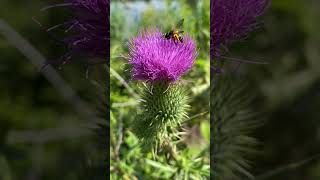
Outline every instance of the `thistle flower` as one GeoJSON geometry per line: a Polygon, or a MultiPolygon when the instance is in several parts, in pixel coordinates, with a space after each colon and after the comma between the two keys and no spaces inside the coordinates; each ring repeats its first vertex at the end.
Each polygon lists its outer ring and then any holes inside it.
{"type": "Polygon", "coordinates": [[[133,79],[146,81],[150,82],[163,81],[173,82],[177,80],[184,74],[189,71],[193,64],[196,56],[196,47],[194,42],[187,34],[184,38],[184,42],[175,42],[172,40],[165,39],[162,34],[159,30],[150,30],[141,33],[130,42],[129,47],[130,51],[129,56],[129,62],[132,66],[132,71],[131,71],[133,79]]]}
{"type": "Polygon", "coordinates": [[[257,18],[264,13],[268,3],[268,0],[214,0],[210,2],[211,16],[210,24],[211,34],[210,42],[211,46],[211,56],[214,58],[218,58],[222,55],[220,49],[224,46],[226,46],[232,42],[239,39],[244,37],[250,32],[254,30],[258,27],[258,23],[257,18]]]}
{"type": "Polygon", "coordinates": [[[189,71],[193,64],[196,56],[196,46],[193,40],[187,35],[184,36],[184,42],[174,42],[173,40],[164,38],[162,33],[158,30],[154,29],[148,31],[142,32],[129,43],[129,63],[132,67],[131,73],[133,79],[140,80],[148,82],[142,94],[141,112],[137,117],[133,123],[133,131],[141,141],[144,149],[147,150],[151,149],[155,151],[166,142],[171,142],[173,137],[177,137],[177,128],[187,116],[188,100],[185,91],[177,81],[182,75],[189,71]]]}
{"type": "Polygon", "coordinates": [[[46,7],[41,10],[44,10],[55,7],[67,7],[71,11],[73,15],[70,19],[63,23],[52,27],[52,28],[47,29],[48,32],[54,29],[62,26],[67,34],[60,41],[65,44],[68,48],[69,52],[64,55],[60,60],[64,63],[71,59],[72,56],[88,57],[87,64],[107,63],[106,58],[110,57],[109,56],[109,39],[110,35],[109,30],[109,0],[65,0],[65,3],[58,4],[46,7]],[[93,58],[103,58],[98,60],[93,58]]]}
{"type": "MultiPolygon", "coordinates": [[[[252,111],[249,107],[252,103],[251,94],[247,92],[247,87],[243,86],[244,82],[237,82],[237,78],[225,78],[221,77],[215,77],[211,92],[211,122],[213,129],[211,133],[211,171],[211,176],[215,179],[241,179],[241,177],[248,177],[254,179],[249,172],[250,166],[247,156],[253,154],[256,143],[255,139],[249,136],[249,132],[253,130],[260,125],[258,117],[252,111]]],[[[226,47],[231,43],[244,37],[250,32],[258,28],[258,23],[257,18],[264,13],[269,0],[213,0],[210,5],[211,13],[210,27],[211,31],[211,36],[210,41],[211,47],[210,52],[213,60],[221,58],[223,53],[221,49],[226,47]]],[[[214,72],[218,72],[222,69],[214,67],[214,72]]]]}

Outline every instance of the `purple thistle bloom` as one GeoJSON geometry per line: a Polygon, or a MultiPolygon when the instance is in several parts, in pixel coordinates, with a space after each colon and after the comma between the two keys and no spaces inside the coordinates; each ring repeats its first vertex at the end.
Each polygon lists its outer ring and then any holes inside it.
{"type": "Polygon", "coordinates": [[[162,33],[158,30],[149,30],[139,34],[137,37],[133,38],[129,44],[129,62],[132,66],[132,78],[138,80],[143,80],[151,82],[160,81],[164,81],[173,82],[177,80],[191,68],[197,55],[195,42],[187,35],[184,36],[183,43],[179,42],[174,42],[173,40],[164,38],[162,33]]]}
{"type": "Polygon", "coordinates": [[[71,11],[73,16],[68,20],[62,24],[53,27],[46,30],[50,31],[58,27],[63,26],[67,35],[61,39],[62,43],[66,44],[68,48],[69,52],[64,55],[61,59],[64,63],[69,60],[70,60],[73,55],[94,58],[98,57],[103,59],[95,59],[87,60],[87,64],[107,63],[106,59],[109,57],[109,39],[110,35],[109,30],[109,0],[65,0],[65,3],[58,4],[47,7],[41,10],[44,10],[55,7],[67,7],[71,11]]]}
{"type": "Polygon", "coordinates": [[[73,53],[77,53],[82,54],[93,57],[101,57],[105,60],[109,55],[109,0],[66,0],[72,4],[71,8],[73,12],[75,17],[68,22],[74,29],[75,34],[63,39],[66,44],[67,43],[73,53]]]}
{"type": "Polygon", "coordinates": [[[251,31],[255,30],[258,26],[257,18],[264,13],[268,3],[268,0],[214,0],[210,2],[211,15],[210,22],[211,36],[210,40],[211,48],[211,56],[214,58],[220,57],[221,53],[220,48],[227,45],[232,42],[247,35],[251,31]]]}

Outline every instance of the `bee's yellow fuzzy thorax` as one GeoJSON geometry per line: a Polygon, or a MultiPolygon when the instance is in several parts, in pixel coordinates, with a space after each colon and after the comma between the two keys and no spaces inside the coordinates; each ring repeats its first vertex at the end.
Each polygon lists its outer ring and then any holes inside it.
{"type": "Polygon", "coordinates": [[[175,31],[174,35],[173,35],[176,40],[180,39],[179,38],[179,36],[175,31]]]}

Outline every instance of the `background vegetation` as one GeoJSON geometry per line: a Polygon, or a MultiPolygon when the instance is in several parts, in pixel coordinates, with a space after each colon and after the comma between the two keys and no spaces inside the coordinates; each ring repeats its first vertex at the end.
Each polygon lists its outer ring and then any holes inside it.
{"type": "Polygon", "coordinates": [[[80,179],[83,175],[91,155],[95,154],[95,143],[92,139],[94,134],[93,129],[98,119],[95,113],[96,109],[97,89],[90,81],[94,80],[99,81],[100,77],[104,80],[105,74],[99,74],[105,67],[90,67],[89,79],[86,79],[86,66],[79,64],[66,65],[59,69],[53,70],[47,69],[42,72],[34,65],[36,58],[28,58],[21,51],[25,50],[29,52],[28,46],[16,41],[21,39],[15,36],[16,40],[8,39],[8,31],[4,31],[5,22],[29,42],[48,60],[54,60],[61,56],[65,51],[64,47],[57,43],[36,23],[31,19],[34,15],[46,28],[63,22],[71,14],[63,8],[58,8],[47,11],[39,11],[44,7],[55,3],[59,3],[63,1],[40,1],[36,0],[14,1],[0,0],[0,11],[1,26],[0,35],[0,107],[0,180],[29,179],[80,179]],[[48,77],[55,78],[49,82],[48,77]],[[19,46],[23,48],[18,50],[19,46]]]}
{"type": "MultiPolygon", "coordinates": [[[[252,60],[269,62],[268,65],[247,65],[242,64],[238,72],[246,75],[252,84],[250,90],[258,91],[258,95],[257,99],[251,108],[263,113],[264,125],[259,128],[254,135],[260,140],[259,152],[253,159],[253,173],[260,179],[270,179],[274,180],[287,179],[297,180],[306,179],[320,179],[319,169],[320,165],[317,155],[320,153],[319,129],[320,115],[318,109],[320,100],[319,96],[320,44],[319,33],[320,27],[316,19],[320,17],[319,11],[315,10],[320,5],[319,1],[309,0],[302,1],[294,0],[283,0],[281,1],[273,1],[267,13],[262,19],[263,27],[258,31],[245,40],[237,43],[231,47],[229,56],[252,60]],[[274,175],[265,172],[276,169],[280,171],[274,175]],[[305,165],[299,167],[295,166],[300,163],[305,165]],[[285,165],[292,165],[289,167],[285,165]]],[[[238,64],[227,62],[234,67],[238,64]]]]}
{"type": "MultiPolygon", "coordinates": [[[[268,61],[270,65],[241,65],[239,72],[249,75],[250,81],[255,85],[250,88],[259,90],[259,97],[253,107],[263,111],[266,120],[264,125],[254,133],[261,143],[259,147],[260,153],[252,159],[254,175],[261,175],[270,170],[311,157],[319,153],[320,142],[319,137],[319,111],[320,65],[319,44],[320,40],[318,19],[320,15],[317,9],[320,5],[317,0],[274,0],[266,16],[263,17],[264,27],[244,41],[235,44],[231,47],[229,56],[246,59],[268,61]]],[[[9,43],[1,30],[0,38],[0,179],[79,179],[90,154],[94,154],[95,148],[90,129],[95,123],[94,119],[77,110],[75,103],[68,103],[61,92],[54,87],[16,47],[9,43]]],[[[209,5],[208,1],[178,0],[181,4],[178,6],[163,4],[163,9],[159,12],[147,5],[139,19],[129,21],[128,9],[114,11],[118,8],[130,8],[132,12],[136,11],[135,6],[131,6],[132,1],[111,1],[120,3],[111,7],[111,61],[113,72],[111,72],[111,99],[112,103],[111,124],[111,165],[112,177],[139,177],[170,176],[172,172],[163,162],[161,158],[155,161],[148,155],[141,154],[136,146],[137,141],[128,128],[135,112],[137,83],[130,81],[124,60],[120,56],[126,54],[125,43],[143,27],[154,25],[166,28],[182,16],[186,19],[185,30],[197,40],[200,54],[195,67],[184,79],[190,84],[193,110],[189,113],[191,117],[208,110],[208,106],[209,58],[209,38],[209,5]],[[116,73],[128,82],[134,93],[126,87],[116,73]],[[123,142],[118,140],[123,135],[123,142]]],[[[55,43],[31,18],[36,15],[44,25],[49,26],[61,23],[68,14],[63,8],[44,12],[38,11],[43,7],[54,2],[48,0],[44,1],[32,0],[17,1],[0,0],[0,19],[5,21],[30,42],[48,59],[54,59],[64,53],[63,48],[55,43]]],[[[76,93],[92,109],[96,109],[96,87],[89,81],[103,79],[105,67],[91,67],[89,80],[85,78],[85,66],[78,64],[64,66],[58,73],[76,93]]],[[[197,154],[207,160],[208,156],[208,119],[207,115],[200,115],[185,123],[189,133],[185,155],[187,161],[197,154]],[[200,154],[202,148],[204,153],[200,154]]],[[[319,179],[320,161],[314,160],[297,169],[292,169],[268,178],[274,180],[290,179],[295,180],[308,179],[319,179]]],[[[202,172],[198,168],[195,174],[202,172]]]]}

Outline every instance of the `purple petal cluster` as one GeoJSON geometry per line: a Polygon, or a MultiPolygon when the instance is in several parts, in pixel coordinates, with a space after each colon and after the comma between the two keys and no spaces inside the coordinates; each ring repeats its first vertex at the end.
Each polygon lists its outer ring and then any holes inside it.
{"type": "Polygon", "coordinates": [[[132,67],[131,74],[132,72],[132,78],[138,80],[142,80],[150,82],[163,81],[173,82],[177,80],[184,74],[190,70],[195,60],[197,54],[195,42],[187,35],[185,35],[183,43],[179,42],[174,42],[173,40],[164,38],[162,33],[156,29],[151,29],[140,33],[137,37],[133,38],[129,44],[129,63],[132,67]]]}
{"type": "Polygon", "coordinates": [[[65,62],[71,59],[73,55],[94,58],[98,57],[98,59],[92,59],[88,60],[87,64],[98,63],[107,63],[106,59],[109,57],[109,45],[110,47],[109,39],[110,35],[109,30],[109,14],[110,10],[109,5],[109,0],[65,0],[65,3],[57,4],[44,9],[55,7],[66,7],[72,14],[71,18],[62,24],[49,29],[46,31],[50,31],[62,25],[64,27],[66,35],[62,38],[62,42],[67,45],[69,52],[64,55],[61,60],[65,62]]]}
{"type": "Polygon", "coordinates": [[[74,18],[69,21],[70,27],[73,26],[75,34],[68,37],[64,39],[64,43],[65,41],[71,49],[72,53],[76,53],[83,54],[88,56],[97,57],[102,57],[106,62],[106,58],[109,57],[109,0],[68,0],[66,1],[72,3],[71,9],[74,14],[74,18]]]}
{"type": "Polygon", "coordinates": [[[211,57],[215,58],[219,57],[221,52],[220,49],[225,46],[234,41],[244,37],[251,31],[255,30],[258,26],[257,18],[264,13],[266,8],[268,4],[268,0],[213,0],[210,5],[211,13],[210,22],[211,36],[210,40],[211,46],[211,57]]]}

